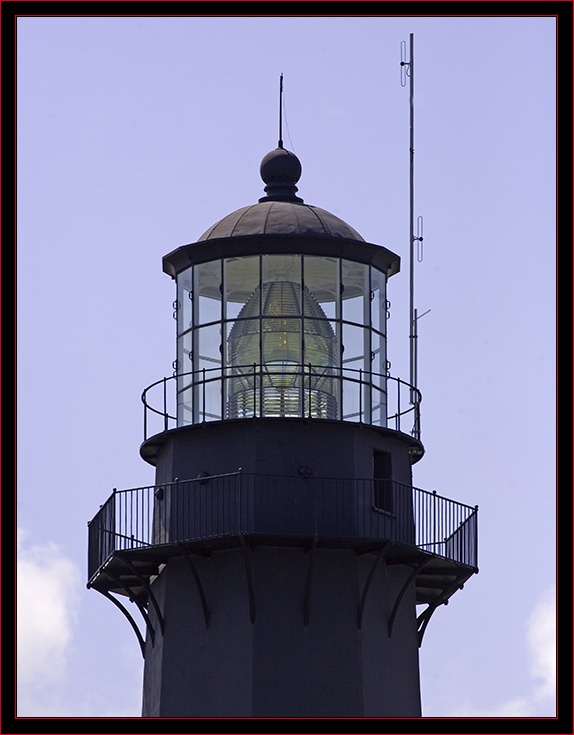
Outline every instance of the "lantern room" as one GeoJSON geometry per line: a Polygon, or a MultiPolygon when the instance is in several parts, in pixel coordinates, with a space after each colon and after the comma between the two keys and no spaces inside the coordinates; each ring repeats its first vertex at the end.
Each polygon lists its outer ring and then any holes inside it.
{"type": "Polygon", "coordinates": [[[305,203],[296,195],[301,166],[296,156],[280,147],[263,158],[261,169],[266,195],[256,203],[232,213],[214,225],[196,243],[182,247],[164,257],[164,270],[176,279],[177,358],[174,366],[177,383],[177,426],[250,417],[304,418],[355,421],[386,428],[388,416],[388,367],[386,351],[387,279],[399,270],[399,257],[382,247],[368,243],[351,227],[333,214],[305,203]]]}

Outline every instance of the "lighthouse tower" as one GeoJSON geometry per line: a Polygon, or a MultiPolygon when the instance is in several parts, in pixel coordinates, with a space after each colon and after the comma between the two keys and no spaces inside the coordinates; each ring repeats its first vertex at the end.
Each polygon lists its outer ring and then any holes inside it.
{"type": "Polygon", "coordinates": [[[177,356],[172,374],[144,390],[144,438],[140,456],[156,468],[155,486],[114,492],[89,524],[89,586],[104,594],[123,612],[136,633],[145,660],[143,717],[421,717],[418,650],[429,618],[476,571],[477,509],[412,486],[412,466],[422,458],[419,391],[389,373],[387,355],[388,280],[399,271],[399,257],[384,247],[365,241],[355,229],[324,209],[307,204],[296,192],[302,164],[281,144],[260,163],[265,195],[257,202],[225,216],[198,239],[165,255],[162,267],[176,283],[177,356]]]}

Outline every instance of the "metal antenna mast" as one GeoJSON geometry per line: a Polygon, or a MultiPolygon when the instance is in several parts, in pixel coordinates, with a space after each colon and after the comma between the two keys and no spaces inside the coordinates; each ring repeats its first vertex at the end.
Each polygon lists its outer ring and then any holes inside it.
{"type": "Polygon", "coordinates": [[[410,223],[409,261],[410,305],[410,330],[409,334],[410,352],[410,384],[416,388],[415,341],[415,332],[416,326],[414,308],[414,34],[410,33],[410,39],[409,62],[408,74],[410,78],[409,100],[410,114],[410,138],[409,142],[410,160],[409,193],[410,223]]]}
{"type": "Polygon", "coordinates": [[[283,149],[282,130],[282,113],[283,91],[283,75],[281,72],[280,78],[279,101],[279,136],[278,147],[283,149]]]}
{"type": "MultiPolygon", "coordinates": [[[[409,290],[410,294],[409,315],[410,373],[410,385],[417,389],[417,351],[416,347],[417,333],[417,319],[424,315],[418,316],[414,304],[414,248],[415,240],[422,242],[422,216],[417,219],[417,236],[415,236],[414,197],[414,34],[410,33],[409,62],[405,60],[406,45],[404,40],[401,44],[401,85],[406,86],[406,75],[410,80],[409,98],[410,116],[410,134],[409,147],[410,161],[409,184],[409,208],[410,212],[409,235],[409,290]]],[[[422,246],[418,246],[417,259],[422,261],[422,246]]],[[[411,390],[411,404],[416,401],[416,392],[411,390]]]]}

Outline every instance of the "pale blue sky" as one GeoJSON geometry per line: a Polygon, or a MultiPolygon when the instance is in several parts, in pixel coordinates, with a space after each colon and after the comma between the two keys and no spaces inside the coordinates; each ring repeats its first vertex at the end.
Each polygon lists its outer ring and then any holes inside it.
{"type": "Polygon", "coordinates": [[[258,164],[276,146],[278,79],[284,73],[286,123],[283,139],[303,163],[299,195],[346,220],[367,239],[401,255],[402,271],[390,280],[391,319],[388,352],[393,374],[408,380],[408,89],[400,87],[400,42],[415,34],[416,88],[416,214],[424,216],[424,261],[416,266],[416,307],[432,311],[420,321],[419,386],[422,391],[422,437],[427,453],[414,470],[415,485],[479,507],[479,573],[432,617],[420,653],[424,716],[553,716],[551,606],[555,577],[555,111],[556,43],[553,17],[130,17],[27,17],[18,19],[18,527],[22,529],[20,568],[25,598],[20,629],[21,715],[92,716],[140,715],[142,662],[135,636],[121,614],[97,592],[85,590],[87,524],[113,489],[153,484],[154,470],[139,458],[142,427],[141,389],[172,371],[175,348],[172,281],[161,269],[161,256],[199,237],[215,221],[264,195],[258,164]]]}

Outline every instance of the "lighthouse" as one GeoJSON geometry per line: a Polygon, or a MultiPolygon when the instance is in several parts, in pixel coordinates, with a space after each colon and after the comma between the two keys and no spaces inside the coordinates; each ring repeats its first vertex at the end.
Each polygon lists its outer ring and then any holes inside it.
{"type": "Polygon", "coordinates": [[[299,718],[420,717],[419,648],[431,616],[477,571],[477,509],[415,486],[412,467],[422,459],[421,395],[416,387],[390,374],[387,350],[388,281],[400,270],[400,258],[386,247],[365,241],[357,230],[325,209],[306,203],[298,191],[302,162],[280,144],[261,160],[262,198],[222,218],[195,241],[173,250],[163,258],[163,270],[175,280],[174,316],[178,331],[174,372],[143,390],[144,438],[139,453],[155,470],[154,486],[114,491],[89,524],[88,586],[102,593],[123,613],[134,632],[144,657],[143,717],[220,717],[299,718]]]}

